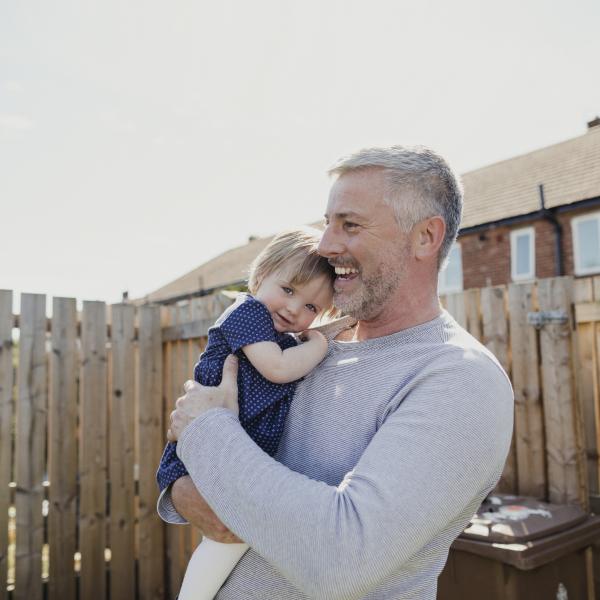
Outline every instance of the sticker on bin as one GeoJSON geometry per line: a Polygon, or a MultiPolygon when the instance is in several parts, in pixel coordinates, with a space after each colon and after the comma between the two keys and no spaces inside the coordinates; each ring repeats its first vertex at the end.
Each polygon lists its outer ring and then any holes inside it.
{"type": "Polygon", "coordinates": [[[505,506],[501,506],[496,510],[492,512],[484,512],[480,517],[495,523],[509,520],[510,521],[521,521],[535,515],[551,519],[553,514],[549,511],[541,508],[536,509],[521,505],[507,505],[505,506]]]}

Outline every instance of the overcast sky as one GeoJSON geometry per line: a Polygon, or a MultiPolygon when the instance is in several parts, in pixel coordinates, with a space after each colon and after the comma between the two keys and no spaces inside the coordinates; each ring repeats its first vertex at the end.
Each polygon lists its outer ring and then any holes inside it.
{"type": "Polygon", "coordinates": [[[461,173],[585,133],[586,121],[600,113],[599,37],[600,4],[599,0],[494,2],[466,1],[317,0],[121,1],[28,2],[0,0],[0,288],[117,302],[125,289],[134,297],[144,295],[253,235],[266,235],[296,224],[314,221],[323,214],[329,184],[324,171],[338,156],[369,145],[426,143],[444,154],[461,173]]]}

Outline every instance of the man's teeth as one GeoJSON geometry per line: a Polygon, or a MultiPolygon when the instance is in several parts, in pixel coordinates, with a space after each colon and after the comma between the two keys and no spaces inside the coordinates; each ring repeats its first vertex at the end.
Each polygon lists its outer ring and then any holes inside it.
{"type": "Polygon", "coordinates": [[[358,273],[358,270],[354,268],[335,267],[335,274],[338,275],[346,275],[356,273],[358,273]]]}

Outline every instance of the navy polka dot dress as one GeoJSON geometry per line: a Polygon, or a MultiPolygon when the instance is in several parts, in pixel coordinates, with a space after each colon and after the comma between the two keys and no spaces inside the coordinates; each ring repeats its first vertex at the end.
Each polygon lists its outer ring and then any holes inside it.
{"type": "MultiPolygon", "coordinates": [[[[207,346],[194,370],[194,378],[203,385],[214,386],[220,385],[224,361],[229,354],[234,353],[239,359],[238,382],[239,417],[241,424],[250,436],[264,451],[273,456],[278,446],[296,383],[276,384],[267,380],[254,368],[241,349],[247,345],[264,341],[275,342],[284,350],[298,344],[291,334],[283,334],[276,331],[267,307],[248,294],[240,294],[235,304],[228,308],[209,331],[207,346]]],[[[157,474],[157,481],[161,491],[187,472],[183,464],[177,456],[174,443],[168,443],[164,450],[157,474]]]]}

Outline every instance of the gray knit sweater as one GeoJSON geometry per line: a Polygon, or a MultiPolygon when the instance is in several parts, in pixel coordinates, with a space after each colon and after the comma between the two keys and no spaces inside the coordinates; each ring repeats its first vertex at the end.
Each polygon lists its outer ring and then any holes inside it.
{"type": "MultiPolygon", "coordinates": [[[[298,385],[276,461],[260,450],[248,437],[231,411],[216,408],[199,417],[183,431],[177,450],[198,488],[225,524],[251,546],[221,590],[217,600],[384,599],[435,600],[437,578],[444,565],[450,545],[499,478],[509,448],[513,421],[513,397],[510,381],[492,354],[459,326],[446,312],[430,322],[387,336],[360,342],[332,342],[324,362],[298,385]]],[[[166,521],[181,522],[166,493],[159,500],[159,512],[166,521]]]]}

